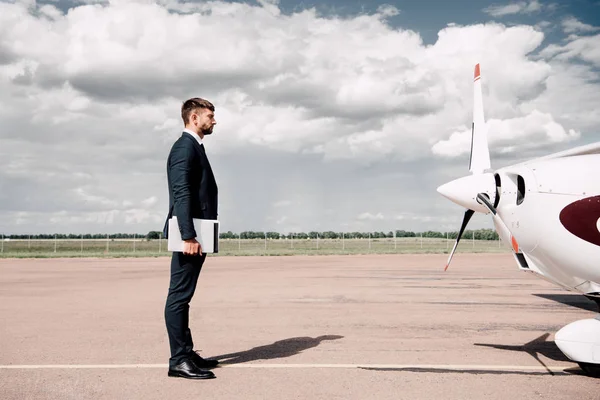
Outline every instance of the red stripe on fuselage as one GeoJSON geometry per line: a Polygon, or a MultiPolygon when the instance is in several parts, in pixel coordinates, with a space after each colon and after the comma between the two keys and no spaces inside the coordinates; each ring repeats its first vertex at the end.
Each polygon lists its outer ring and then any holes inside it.
{"type": "Polygon", "coordinates": [[[562,224],[569,232],[583,240],[596,245],[600,247],[600,232],[597,224],[600,217],[600,196],[585,198],[572,203],[566,206],[560,213],[559,217],[562,224]]]}

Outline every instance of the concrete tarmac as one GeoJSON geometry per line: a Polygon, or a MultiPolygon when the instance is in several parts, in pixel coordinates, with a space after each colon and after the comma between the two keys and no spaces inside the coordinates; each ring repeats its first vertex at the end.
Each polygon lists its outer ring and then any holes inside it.
{"type": "Polygon", "coordinates": [[[584,376],[579,367],[564,356],[553,343],[554,333],[569,322],[596,316],[596,305],[582,296],[566,292],[530,274],[519,271],[510,254],[457,254],[448,272],[443,271],[447,255],[374,255],[265,257],[207,257],[190,310],[190,324],[196,348],[203,357],[220,359],[222,367],[212,370],[218,378],[201,382],[167,377],[169,348],[164,321],[164,306],[169,280],[169,258],[95,259],[0,259],[0,399],[461,399],[600,399],[600,380],[584,376]]]}

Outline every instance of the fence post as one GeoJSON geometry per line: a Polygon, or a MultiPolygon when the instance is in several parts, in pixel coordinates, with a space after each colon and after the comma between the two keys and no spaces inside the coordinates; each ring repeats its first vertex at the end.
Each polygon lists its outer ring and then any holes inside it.
{"type": "Polygon", "coordinates": [[[109,234],[107,234],[106,250],[106,253],[110,252],[109,251],[109,234]]]}
{"type": "Polygon", "coordinates": [[[4,234],[2,234],[1,248],[0,252],[3,253],[4,247],[4,234]]]}
{"type": "Polygon", "coordinates": [[[423,237],[421,232],[420,237],[420,246],[422,250],[423,247],[423,237]]]}
{"type": "Polygon", "coordinates": [[[369,243],[368,241],[369,245],[369,249],[371,249],[371,235],[369,231],[369,243]]]}
{"type": "Polygon", "coordinates": [[[32,248],[31,247],[31,235],[29,235],[28,238],[28,249],[32,248]]]}
{"type": "Polygon", "coordinates": [[[159,253],[163,252],[162,251],[162,232],[160,232],[159,235],[159,253]]]}
{"type": "Polygon", "coordinates": [[[55,243],[54,249],[54,253],[58,252],[57,251],[57,236],[55,233],[55,241],[54,245],[55,243]]]}
{"type": "Polygon", "coordinates": [[[446,232],[446,249],[448,249],[449,245],[448,232],[446,232]]]}
{"type": "Polygon", "coordinates": [[[267,234],[265,230],[265,250],[267,250],[267,234]]]}
{"type": "Polygon", "coordinates": [[[475,235],[473,230],[473,241],[472,242],[473,246],[472,246],[474,249],[475,245],[475,236],[474,238],[475,235]]]}
{"type": "Polygon", "coordinates": [[[316,247],[318,251],[319,248],[319,236],[317,232],[316,241],[316,247]]]}
{"type": "Polygon", "coordinates": [[[81,253],[83,253],[83,234],[81,234],[81,253]]]}
{"type": "Polygon", "coordinates": [[[345,235],[343,231],[342,233],[342,240],[343,250],[345,250],[345,235]]]}
{"type": "Polygon", "coordinates": [[[133,251],[135,254],[136,250],[136,234],[134,234],[133,247],[133,251]]]}
{"type": "Polygon", "coordinates": [[[396,251],[397,247],[396,232],[395,230],[394,232],[394,248],[396,251]]]}

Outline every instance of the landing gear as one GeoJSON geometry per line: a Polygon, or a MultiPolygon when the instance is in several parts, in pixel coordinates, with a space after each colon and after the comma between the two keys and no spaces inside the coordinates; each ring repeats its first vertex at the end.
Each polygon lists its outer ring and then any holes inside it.
{"type": "Polygon", "coordinates": [[[594,364],[582,362],[578,362],[578,364],[583,371],[586,375],[591,377],[600,378],[600,364],[594,364]]]}
{"type": "Polygon", "coordinates": [[[595,318],[576,321],[560,329],[555,335],[555,343],[564,354],[570,359],[577,362],[586,375],[593,377],[600,377],[600,314],[595,318]]]}

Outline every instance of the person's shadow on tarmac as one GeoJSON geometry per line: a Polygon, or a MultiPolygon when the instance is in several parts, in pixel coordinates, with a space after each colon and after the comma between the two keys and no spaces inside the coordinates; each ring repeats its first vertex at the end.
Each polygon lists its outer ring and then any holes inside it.
{"type": "Polygon", "coordinates": [[[343,338],[343,336],[335,335],[324,335],[315,338],[307,337],[298,337],[277,341],[271,344],[252,348],[246,351],[221,355],[209,358],[218,360],[223,364],[235,364],[259,360],[265,360],[290,357],[295,355],[303,351],[320,345],[323,340],[335,340],[343,338]]]}

